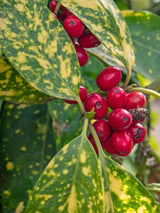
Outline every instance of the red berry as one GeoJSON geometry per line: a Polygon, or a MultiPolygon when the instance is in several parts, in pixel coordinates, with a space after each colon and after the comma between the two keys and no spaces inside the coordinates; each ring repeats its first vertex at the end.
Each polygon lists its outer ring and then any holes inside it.
{"type": "Polygon", "coordinates": [[[97,120],[93,125],[95,129],[100,140],[100,141],[104,141],[105,140],[109,137],[111,133],[111,129],[109,125],[108,121],[107,121],[103,119],[99,119],[101,120],[97,120]]]}
{"type": "Polygon", "coordinates": [[[131,152],[133,145],[132,137],[131,137],[130,133],[126,130],[122,131],[114,131],[111,137],[112,144],[113,148],[115,151],[115,153],[121,156],[126,156],[131,152]]]}
{"type": "Polygon", "coordinates": [[[128,131],[131,135],[133,139],[134,144],[135,143],[139,143],[143,142],[144,138],[145,138],[146,132],[145,128],[139,123],[135,123],[137,124],[132,124],[128,129],[128,131]]]}
{"type": "Polygon", "coordinates": [[[95,111],[94,117],[95,119],[99,119],[103,118],[107,115],[108,109],[107,104],[105,100],[100,94],[94,93],[90,93],[86,98],[84,102],[84,106],[86,111],[89,112],[94,108],[94,113],[95,111]]]}
{"type": "Polygon", "coordinates": [[[51,2],[50,0],[49,6],[51,11],[54,13],[56,7],[58,3],[56,0],[52,0],[51,2]]]}
{"type": "Polygon", "coordinates": [[[127,110],[123,109],[116,109],[114,110],[110,113],[108,118],[110,126],[112,127],[116,130],[124,130],[128,128],[132,123],[132,117],[131,115],[127,110]]]}
{"type": "MultiPolygon", "coordinates": [[[[80,85],[79,94],[79,96],[82,102],[84,102],[85,98],[86,98],[88,93],[87,92],[86,88],[80,85]]],[[[72,100],[68,100],[64,99],[65,102],[71,104],[77,104],[77,101],[72,100]]]]}
{"type": "Polygon", "coordinates": [[[140,92],[131,92],[127,94],[127,100],[125,108],[127,109],[142,108],[145,106],[146,102],[146,98],[144,94],[140,92]]]}
{"type": "Polygon", "coordinates": [[[75,45],[74,44],[75,48],[79,62],[79,65],[82,66],[83,66],[88,62],[89,58],[87,51],[82,47],[76,44],[75,45]]]}
{"type": "Polygon", "coordinates": [[[96,153],[97,154],[98,154],[98,150],[92,135],[90,134],[88,137],[88,139],[91,143],[96,153]]]}
{"type": "Polygon", "coordinates": [[[65,29],[69,35],[69,36],[73,38],[77,38],[83,34],[85,27],[84,25],[76,16],[72,15],[70,16],[68,16],[64,21],[63,25],[65,29]]]}
{"type": "Polygon", "coordinates": [[[110,154],[116,154],[114,149],[112,145],[112,138],[110,138],[112,137],[108,138],[102,142],[102,146],[104,150],[105,150],[110,154]]]}
{"type": "Polygon", "coordinates": [[[78,42],[80,45],[81,46],[85,48],[90,48],[98,46],[100,43],[100,41],[90,32],[88,33],[86,33],[82,35],[78,38],[78,42]]]}
{"type": "Polygon", "coordinates": [[[106,98],[108,106],[112,109],[121,108],[123,108],[126,104],[126,93],[122,88],[118,87],[114,87],[110,89],[107,94],[106,98]]]}
{"type": "Polygon", "coordinates": [[[113,87],[114,87],[120,82],[122,75],[121,70],[119,68],[112,66],[110,66],[106,68],[102,71],[101,72],[97,77],[96,81],[97,85],[101,90],[106,91],[112,88],[113,87]]]}

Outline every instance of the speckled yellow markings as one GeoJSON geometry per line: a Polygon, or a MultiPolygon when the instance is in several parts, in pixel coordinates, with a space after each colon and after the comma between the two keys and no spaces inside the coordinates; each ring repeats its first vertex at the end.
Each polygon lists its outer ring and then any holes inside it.
{"type": "Polygon", "coordinates": [[[75,213],[79,212],[92,213],[103,213],[103,198],[101,178],[101,173],[100,175],[98,164],[95,153],[90,144],[83,134],[72,140],[69,144],[62,148],[50,162],[44,171],[44,172],[34,188],[33,192],[30,196],[30,199],[27,206],[26,213],[30,212],[31,213],[37,211],[35,210],[42,212],[44,208],[47,212],[54,212],[75,213]],[[43,195],[48,195],[52,194],[53,196],[46,200],[42,199],[43,195]],[[41,206],[36,204],[41,203],[41,206]]]}
{"type": "Polygon", "coordinates": [[[22,76],[22,77],[34,87],[46,95],[61,98],[74,99],[78,96],[80,77],[80,70],[77,56],[72,43],[69,37],[61,24],[48,9],[46,5],[48,3],[35,0],[31,3],[26,0],[13,0],[12,3],[2,0],[1,17],[0,22],[3,38],[2,40],[4,52],[11,63],[14,67],[22,76]],[[73,84],[70,82],[77,82],[73,84]]]}
{"type": "MultiPolygon", "coordinates": [[[[17,72],[9,62],[5,56],[2,56],[0,59],[0,99],[16,103],[34,104],[43,103],[50,101],[50,100],[54,98],[42,93],[33,87],[23,79],[21,75],[17,72]]],[[[22,53],[22,58],[20,55],[19,57],[21,61],[25,62],[25,58],[23,54],[22,53]]]]}
{"type": "Polygon", "coordinates": [[[127,25],[121,13],[113,1],[98,1],[90,0],[86,2],[85,0],[80,1],[76,0],[71,1],[61,0],[62,4],[68,8],[84,22],[85,24],[97,37],[108,49],[110,53],[110,56],[113,56],[119,59],[128,70],[132,70],[131,69],[134,63],[134,54],[132,42],[129,30],[127,25]]]}

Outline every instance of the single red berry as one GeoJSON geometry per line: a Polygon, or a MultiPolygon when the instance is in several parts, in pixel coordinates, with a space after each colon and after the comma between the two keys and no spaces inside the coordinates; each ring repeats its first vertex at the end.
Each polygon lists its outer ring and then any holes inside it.
{"type": "Polygon", "coordinates": [[[97,46],[101,43],[100,42],[91,32],[83,34],[78,38],[78,42],[80,45],[81,46],[85,48],[92,48],[97,46]]]}
{"type": "Polygon", "coordinates": [[[127,101],[125,107],[127,110],[130,109],[139,108],[143,108],[145,106],[146,102],[146,98],[144,94],[140,92],[138,92],[134,91],[136,92],[131,92],[127,94],[127,101]]]}
{"type": "Polygon", "coordinates": [[[92,135],[90,134],[88,137],[88,139],[91,143],[96,153],[97,154],[98,154],[98,150],[95,142],[92,135]]]}
{"type": "Polygon", "coordinates": [[[112,88],[108,91],[108,92],[106,96],[106,100],[108,105],[111,109],[122,108],[126,105],[126,99],[127,101],[126,94],[126,93],[122,88],[118,87],[114,87],[112,88]]]}
{"type": "Polygon", "coordinates": [[[133,139],[134,144],[135,143],[139,143],[143,142],[144,138],[145,138],[146,132],[145,128],[139,123],[135,123],[137,124],[132,124],[128,129],[128,131],[131,135],[133,139]]]}
{"type": "Polygon", "coordinates": [[[77,38],[83,34],[85,27],[84,25],[76,16],[72,15],[70,16],[68,16],[64,21],[63,25],[69,36],[73,38],[77,38]]]}
{"type": "Polygon", "coordinates": [[[111,133],[111,129],[109,125],[109,122],[107,120],[101,119],[99,120],[96,121],[96,123],[95,121],[93,125],[101,142],[105,140],[109,137],[111,133]]]}
{"type": "Polygon", "coordinates": [[[58,3],[56,0],[52,0],[51,2],[50,0],[49,6],[51,11],[54,13],[56,7],[58,3]]]}
{"type": "Polygon", "coordinates": [[[106,91],[112,88],[113,87],[114,87],[120,82],[122,75],[121,70],[119,68],[112,66],[110,66],[106,68],[102,71],[100,73],[97,77],[96,80],[97,85],[101,90],[106,91]]]}
{"type": "Polygon", "coordinates": [[[116,130],[121,130],[119,131],[127,129],[132,123],[132,117],[131,115],[127,110],[119,108],[120,109],[116,109],[114,110],[110,113],[108,118],[110,126],[114,128],[116,130]]]}
{"type": "Polygon", "coordinates": [[[81,66],[83,66],[88,62],[89,58],[87,51],[82,47],[76,44],[75,45],[74,44],[77,55],[80,67],[81,66]]]}
{"type": "MultiPolygon", "coordinates": [[[[84,102],[85,98],[86,98],[88,93],[87,92],[86,88],[80,85],[79,94],[79,96],[82,102],[84,102]]],[[[73,104],[77,104],[77,101],[71,100],[63,99],[66,103],[73,104]]]]}
{"type": "Polygon", "coordinates": [[[116,154],[114,149],[112,145],[112,138],[110,137],[108,138],[102,142],[102,148],[105,150],[110,154],[116,154]]]}
{"type": "Polygon", "coordinates": [[[103,118],[107,115],[108,109],[107,104],[105,100],[100,94],[96,93],[90,93],[86,98],[84,102],[84,106],[86,111],[89,112],[94,108],[94,113],[95,111],[94,117],[95,119],[99,119],[103,118]]]}
{"type": "Polygon", "coordinates": [[[113,148],[116,154],[120,155],[121,156],[126,156],[131,152],[133,145],[132,137],[128,131],[126,130],[122,131],[114,131],[112,134],[111,139],[113,148]]]}

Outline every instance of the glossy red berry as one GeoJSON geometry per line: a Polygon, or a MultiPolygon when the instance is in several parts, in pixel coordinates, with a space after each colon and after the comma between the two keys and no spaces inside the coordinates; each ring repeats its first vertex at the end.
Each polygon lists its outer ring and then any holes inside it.
{"type": "Polygon", "coordinates": [[[70,16],[68,16],[64,21],[63,25],[68,34],[71,38],[77,38],[83,34],[85,27],[84,25],[76,16],[72,15],[70,16]]]}
{"type": "Polygon", "coordinates": [[[137,124],[132,124],[128,129],[128,131],[131,135],[133,139],[134,144],[135,143],[139,143],[143,142],[144,138],[145,138],[146,132],[145,128],[139,123],[135,123],[137,124]]]}
{"type": "Polygon", "coordinates": [[[93,109],[94,109],[94,114],[95,112],[94,117],[95,119],[99,119],[103,118],[107,115],[108,109],[107,104],[105,100],[100,94],[96,93],[90,93],[86,98],[84,102],[84,106],[86,111],[89,112],[93,109]]]}
{"type": "Polygon", "coordinates": [[[102,148],[105,150],[110,154],[116,154],[114,149],[112,145],[112,138],[110,137],[108,138],[102,142],[102,148]]]}
{"type": "Polygon", "coordinates": [[[112,88],[108,91],[108,92],[106,96],[107,103],[108,105],[111,109],[122,108],[126,105],[126,100],[127,100],[126,96],[126,92],[121,88],[119,87],[114,87],[112,88]]]}
{"type": "Polygon", "coordinates": [[[115,130],[119,130],[119,131],[127,129],[132,123],[132,117],[131,115],[127,110],[123,109],[119,108],[121,109],[116,109],[114,110],[110,113],[108,118],[110,126],[114,128],[115,130]]]}
{"type": "Polygon", "coordinates": [[[88,139],[92,145],[96,153],[97,154],[98,154],[98,150],[95,142],[92,135],[90,134],[88,137],[88,139]]]}
{"type": "Polygon", "coordinates": [[[96,131],[100,141],[101,141],[101,142],[105,140],[109,137],[111,133],[111,129],[107,120],[101,119],[99,120],[97,120],[93,125],[96,131]]]}
{"type": "Polygon", "coordinates": [[[50,0],[49,6],[51,11],[54,13],[56,7],[58,3],[56,0],[52,0],[51,2],[50,0]]]}
{"type": "MultiPolygon", "coordinates": [[[[80,85],[79,94],[79,96],[82,102],[84,102],[85,98],[86,98],[88,93],[87,92],[86,88],[80,85]]],[[[72,100],[68,100],[64,99],[65,102],[71,104],[77,104],[77,101],[72,100]]]]}
{"type": "Polygon", "coordinates": [[[75,45],[74,44],[77,55],[80,67],[81,66],[83,66],[88,62],[89,58],[87,51],[82,47],[76,44],[75,45]]]}
{"type": "Polygon", "coordinates": [[[120,82],[122,75],[121,70],[119,68],[112,66],[110,66],[106,68],[102,71],[100,73],[97,77],[96,80],[97,85],[101,90],[106,91],[112,88],[113,87],[114,87],[120,82]]]}
{"type": "Polygon", "coordinates": [[[100,42],[91,32],[83,34],[78,38],[78,42],[80,45],[81,46],[85,48],[92,48],[97,46],[101,43],[100,42]]]}
{"type": "Polygon", "coordinates": [[[129,109],[139,108],[143,108],[145,106],[146,102],[146,98],[144,94],[140,92],[131,92],[127,94],[127,100],[125,108],[128,110],[129,109]]]}
{"type": "Polygon", "coordinates": [[[121,156],[126,156],[131,152],[133,145],[132,137],[131,137],[130,133],[126,130],[122,131],[114,131],[111,137],[112,145],[115,152],[117,154],[121,156]]]}

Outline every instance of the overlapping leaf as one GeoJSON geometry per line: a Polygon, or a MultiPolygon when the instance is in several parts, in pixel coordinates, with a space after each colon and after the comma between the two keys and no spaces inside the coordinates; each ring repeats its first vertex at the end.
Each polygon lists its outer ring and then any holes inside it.
{"type": "Polygon", "coordinates": [[[48,95],[63,98],[72,99],[76,99],[78,94],[80,74],[79,66],[74,47],[68,35],[61,24],[47,8],[47,2],[36,0],[32,1],[24,0],[16,0],[10,1],[0,0],[1,7],[0,10],[0,27],[2,34],[2,42],[3,52],[17,71],[33,86],[48,95]]]}
{"type": "Polygon", "coordinates": [[[77,16],[79,17],[88,28],[89,30],[93,32],[100,41],[107,47],[110,52],[110,55],[118,58],[124,65],[128,70],[131,70],[131,68],[134,62],[134,55],[132,47],[132,43],[128,27],[120,11],[114,2],[115,1],[109,0],[88,0],[86,3],[86,0],[74,0],[70,1],[64,0],[59,0],[61,3],[77,16]]]}
{"type": "Polygon", "coordinates": [[[134,68],[136,72],[137,72],[146,78],[150,79],[151,80],[155,80],[159,77],[160,57],[160,17],[152,13],[144,11],[123,11],[123,15],[125,18],[130,29],[135,49],[135,56],[136,58],[134,68]]]}
{"type": "Polygon", "coordinates": [[[7,101],[13,102],[14,103],[33,104],[44,103],[49,101],[53,99],[53,97],[47,95],[37,90],[33,87],[27,82],[23,79],[21,75],[17,72],[9,62],[5,56],[3,55],[0,59],[0,99],[7,101]]]}
{"type": "Polygon", "coordinates": [[[51,212],[62,213],[75,213],[79,212],[92,213],[103,213],[103,197],[101,175],[96,156],[94,151],[89,142],[83,134],[76,138],[67,145],[60,150],[56,155],[50,162],[44,171],[36,185],[31,195],[25,212],[28,213],[42,212],[45,213],[51,212]]]}
{"type": "Polygon", "coordinates": [[[0,191],[2,205],[2,213],[11,213],[15,212],[17,213],[24,212],[24,208],[28,199],[28,195],[32,190],[34,185],[42,172],[44,167],[54,155],[56,151],[55,143],[52,130],[51,119],[47,111],[47,105],[35,105],[31,106],[21,105],[15,105],[8,103],[4,103],[2,111],[0,114],[0,171],[1,176],[0,191]]]}

